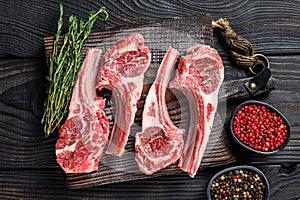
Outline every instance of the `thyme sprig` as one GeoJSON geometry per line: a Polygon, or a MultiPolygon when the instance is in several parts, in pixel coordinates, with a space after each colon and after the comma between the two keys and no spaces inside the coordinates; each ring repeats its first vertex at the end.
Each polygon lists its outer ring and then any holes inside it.
{"type": "Polygon", "coordinates": [[[98,12],[92,10],[89,14],[89,17],[87,21],[79,20],[73,15],[69,17],[69,26],[68,31],[64,36],[61,44],[61,32],[63,24],[63,5],[60,3],[60,14],[57,31],[54,42],[52,55],[50,55],[49,74],[46,78],[49,84],[47,90],[47,98],[45,102],[44,113],[42,120],[44,127],[44,131],[47,137],[56,130],[62,123],[68,113],[69,104],[78,71],[81,65],[81,50],[84,42],[88,37],[94,24],[98,18],[99,13],[103,15],[103,22],[108,21],[108,14],[105,7],[101,7],[98,12]]]}

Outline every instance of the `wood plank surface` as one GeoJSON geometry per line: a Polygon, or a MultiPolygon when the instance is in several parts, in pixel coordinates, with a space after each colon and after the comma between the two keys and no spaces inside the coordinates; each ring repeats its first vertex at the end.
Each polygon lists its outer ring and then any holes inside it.
{"type": "MultiPolygon", "coordinates": [[[[40,170],[6,171],[0,171],[0,176],[1,180],[0,185],[1,190],[0,197],[2,199],[60,199],[148,199],[162,199],[166,200],[173,199],[206,199],[206,189],[207,185],[212,175],[222,168],[213,168],[199,173],[199,175],[192,179],[184,173],[149,179],[126,182],[100,186],[87,189],[73,190],[68,189],[64,183],[64,175],[62,171],[58,170],[40,170]]],[[[300,181],[299,177],[300,169],[292,165],[257,165],[256,167],[264,172],[269,182],[271,193],[270,199],[275,199],[294,200],[300,198],[299,190],[297,191],[300,181]]]]}
{"type": "MultiPolygon", "coordinates": [[[[0,85],[1,97],[0,105],[1,115],[0,128],[1,146],[0,151],[1,155],[0,160],[0,168],[7,168],[16,167],[25,168],[39,166],[43,168],[57,166],[55,162],[54,148],[56,136],[45,138],[42,130],[42,126],[39,121],[42,115],[43,101],[45,97],[44,90],[44,86],[45,82],[43,78],[45,74],[46,64],[43,59],[11,59],[13,60],[0,61],[1,71],[1,83],[6,83],[0,85]],[[6,154],[9,148],[11,154],[6,154]],[[24,92],[31,88],[30,92],[24,92]]],[[[300,161],[300,146],[297,145],[300,139],[299,125],[300,121],[299,116],[300,94],[298,85],[300,81],[299,71],[294,70],[296,64],[300,62],[299,56],[287,56],[283,58],[277,56],[271,57],[273,74],[277,81],[277,89],[258,99],[269,103],[279,109],[289,120],[291,124],[293,133],[289,144],[284,151],[274,155],[263,158],[254,154],[249,158],[243,158],[255,161],[260,160],[264,161],[269,157],[268,162],[273,163],[279,163],[290,159],[296,161],[300,161]],[[293,60],[295,64],[290,64],[293,60]]],[[[226,115],[227,122],[232,111],[241,101],[227,102],[226,115]]],[[[223,59],[225,66],[231,65],[227,58],[223,59]]],[[[237,74],[231,78],[240,78],[241,77],[237,74]]],[[[242,153],[240,158],[243,159],[242,153]]]]}
{"type": "MultiPolygon", "coordinates": [[[[117,0],[105,1],[75,1],[67,0],[62,1],[65,6],[65,17],[75,13],[78,18],[86,19],[88,15],[89,10],[96,10],[102,6],[106,6],[111,16],[109,21],[105,24],[98,21],[95,25],[94,30],[115,26],[135,24],[152,20],[183,16],[190,16],[204,12],[210,13],[215,21],[220,17],[227,17],[231,22],[232,28],[252,42],[256,50],[268,54],[292,54],[300,52],[300,34],[299,23],[300,17],[298,13],[300,12],[299,2],[295,1],[246,1],[241,0],[229,1],[202,1],[184,0],[180,1],[164,0],[151,0],[147,1],[141,0],[127,1],[125,2],[117,0]]],[[[32,2],[28,0],[16,3],[13,1],[1,1],[0,6],[3,10],[0,14],[0,28],[2,31],[2,36],[0,39],[0,57],[37,57],[44,56],[43,42],[42,38],[55,34],[59,12],[58,2],[53,0],[47,1],[32,2]]],[[[65,18],[63,23],[67,24],[67,19],[65,18]]],[[[62,31],[66,31],[65,25],[62,31]]]]}
{"type": "MultiPolygon", "coordinates": [[[[131,126],[129,136],[124,155],[120,157],[112,156],[104,154],[99,163],[99,169],[94,172],[86,174],[73,174],[67,175],[67,183],[69,187],[76,188],[84,188],[99,185],[131,180],[146,178],[152,177],[141,173],[135,160],[134,139],[135,134],[141,131],[142,117],[142,113],[146,97],[151,85],[156,77],[157,71],[162,61],[166,51],[171,46],[176,49],[184,56],[186,49],[199,44],[211,45],[212,41],[212,37],[211,16],[199,13],[197,16],[186,18],[173,18],[138,25],[115,28],[101,32],[93,32],[84,44],[82,52],[82,61],[85,57],[85,54],[88,48],[98,48],[105,52],[117,41],[124,38],[133,33],[139,33],[144,37],[145,43],[150,49],[152,57],[150,67],[145,73],[144,86],[141,98],[138,104],[138,109],[135,118],[135,125],[131,126]],[[186,24],[187,19],[192,22],[186,24]]],[[[224,125],[224,121],[217,112],[207,148],[200,167],[213,167],[227,164],[235,161],[226,135],[223,129],[224,125]]],[[[177,127],[187,130],[189,126],[189,120],[190,113],[187,99],[181,94],[176,94],[167,89],[166,98],[167,108],[171,119],[177,127]]],[[[114,117],[115,107],[111,92],[105,91],[101,94],[108,99],[106,105],[105,111],[110,123],[111,132],[114,124],[114,117]]],[[[158,176],[177,173],[180,171],[175,163],[156,173],[151,176],[158,176]]],[[[48,59],[53,50],[54,37],[48,37],[44,39],[45,43],[45,47],[46,59],[48,59]]]]}
{"type": "MultiPolygon", "coordinates": [[[[65,184],[65,175],[56,163],[54,148],[56,137],[45,138],[40,123],[42,103],[44,96],[44,77],[47,73],[43,37],[55,34],[58,15],[59,2],[55,0],[45,1],[8,1],[0,0],[0,178],[0,199],[176,199],[206,199],[206,185],[210,177],[225,166],[205,169],[199,171],[199,175],[192,179],[182,173],[143,180],[139,180],[94,187],[81,190],[69,190],[65,184]]],[[[87,19],[89,10],[95,10],[102,6],[106,6],[110,14],[110,19],[105,25],[99,21],[95,24],[94,30],[100,30],[127,25],[131,25],[173,17],[193,16],[206,11],[215,20],[221,17],[227,17],[235,31],[249,40],[254,46],[255,52],[267,55],[271,63],[272,76],[276,79],[277,88],[269,94],[254,98],[271,104],[284,113],[290,121],[292,128],[292,136],[288,145],[282,152],[268,156],[260,156],[243,150],[231,142],[232,149],[237,160],[237,164],[248,164],[257,166],[265,173],[270,182],[271,194],[271,199],[280,200],[284,199],[291,200],[300,199],[300,175],[299,171],[300,155],[300,116],[299,112],[300,100],[300,2],[296,0],[283,1],[275,0],[251,1],[235,0],[231,1],[223,0],[202,1],[184,0],[177,1],[169,0],[141,0],[123,1],[119,0],[103,1],[82,0],[76,1],[64,0],[65,16],[64,23],[67,24],[67,16],[74,14],[80,18],[87,19]]],[[[235,65],[223,40],[218,33],[214,30],[213,45],[220,53],[225,65],[225,80],[234,80],[247,77],[246,73],[235,65]]],[[[229,101],[226,106],[226,123],[235,106],[245,100],[229,101]]],[[[62,30],[66,32],[66,25],[62,30]]]]}

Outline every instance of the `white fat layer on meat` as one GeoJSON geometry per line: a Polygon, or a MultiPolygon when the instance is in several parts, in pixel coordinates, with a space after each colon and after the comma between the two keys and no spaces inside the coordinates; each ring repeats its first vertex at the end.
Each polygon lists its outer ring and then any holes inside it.
{"type": "Polygon", "coordinates": [[[75,84],[73,91],[71,100],[69,108],[69,113],[67,119],[69,119],[75,116],[76,115],[80,115],[82,114],[85,107],[90,107],[88,106],[93,105],[95,93],[96,93],[96,82],[97,76],[94,75],[97,74],[98,68],[99,67],[92,67],[90,66],[95,66],[99,61],[101,54],[101,50],[99,49],[93,49],[88,51],[88,55],[89,59],[85,59],[83,64],[80,69],[78,73],[78,77],[75,84]],[[93,79],[93,81],[91,81],[91,76],[93,79]]]}
{"type": "MultiPolygon", "coordinates": [[[[144,154],[145,151],[142,147],[142,151],[141,153],[137,155],[142,162],[139,162],[138,163],[138,164],[141,170],[142,169],[145,174],[152,174],[157,171],[157,167],[152,170],[147,169],[147,167],[145,163],[143,163],[143,162],[147,157],[146,161],[147,160],[146,162],[155,163],[165,163],[162,168],[163,168],[169,165],[170,163],[165,161],[167,161],[171,160],[175,157],[177,157],[174,162],[178,159],[181,153],[177,148],[172,148],[172,149],[167,155],[156,157],[151,157],[144,154]]],[[[175,140],[173,141],[172,141],[174,146],[179,146],[180,144],[180,142],[176,140],[175,140]]],[[[136,145],[140,145],[141,141],[140,142],[140,137],[136,137],[136,145]]],[[[180,128],[179,132],[185,131],[181,129],[180,128]]],[[[140,132],[139,134],[141,134],[140,132]]]]}
{"type": "Polygon", "coordinates": [[[77,141],[72,144],[73,145],[65,146],[65,148],[56,150],[56,154],[58,154],[62,153],[66,151],[70,151],[73,152],[77,149],[76,148],[75,149],[76,145],[79,141],[80,140],[76,140],[77,141]]]}
{"type": "MultiPolygon", "coordinates": [[[[167,86],[170,79],[170,76],[177,58],[179,53],[175,50],[174,49],[167,55],[169,56],[169,60],[174,62],[175,63],[170,62],[166,64],[168,65],[163,67],[165,68],[163,70],[161,65],[157,73],[157,77],[150,89],[148,93],[144,107],[142,125],[142,131],[144,131],[148,128],[154,126],[159,127],[163,129],[164,123],[162,123],[162,120],[166,120],[171,121],[168,114],[167,109],[165,102],[165,95],[167,86]],[[160,85],[158,90],[157,92],[156,87],[153,85],[158,82],[158,79],[161,79],[159,83],[160,85]],[[162,103],[162,106],[159,101],[160,99],[162,103]],[[165,77],[161,78],[159,78],[163,75],[165,77]],[[163,73],[161,71],[165,70],[163,73]]],[[[165,64],[163,60],[161,64],[165,64]]]]}
{"type": "MultiPolygon", "coordinates": [[[[117,66],[113,64],[115,62],[117,57],[126,52],[135,51],[139,51],[142,47],[148,54],[148,63],[138,67],[144,67],[143,72],[135,77],[129,77],[127,78],[121,75],[117,77],[121,78],[112,86],[106,85],[112,92],[115,99],[116,114],[115,123],[112,131],[110,141],[106,153],[121,156],[124,152],[131,126],[134,122],[135,114],[137,110],[137,103],[140,98],[142,92],[143,86],[144,73],[148,68],[150,64],[151,60],[151,54],[148,50],[144,45],[144,41],[143,37],[139,34],[132,34],[126,39],[121,40],[114,45],[109,52],[114,54],[107,54],[105,62],[111,63],[111,65],[106,66],[111,68],[108,70],[115,70],[115,72],[120,73],[115,67],[117,66]],[[119,134],[121,130],[123,133],[119,134]],[[120,124],[117,126],[118,122],[120,124]]],[[[104,78],[109,79],[109,76],[104,78]]],[[[104,82],[108,84],[109,81],[104,82]]]]}
{"type": "MultiPolygon", "coordinates": [[[[172,148],[172,150],[167,154],[169,155],[165,155],[162,157],[151,157],[147,156],[147,160],[151,162],[152,163],[164,163],[165,161],[165,164],[162,168],[168,167],[167,166],[171,163],[166,162],[166,161],[171,160],[174,156],[174,154],[178,154],[179,157],[180,155],[180,154],[176,148],[172,148]]],[[[152,170],[146,169],[144,169],[148,167],[143,166],[146,164],[142,163],[138,163],[145,174],[152,174],[158,170],[156,169],[152,170]]],[[[137,155],[142,158],[145,156],[141,155],[137,155]]],[[[176,146],[180,145],[176,142],[175,146],[176,146]]]]}
{"type": "MultiPolygon", "coordinates": [[[[204,114],[203,112],[203,114],[205,119],[204,122],[204,127],[205,125],[204,131],[205,131],[202,145],[200,146],[200,150],[195,152],[195,157],[202,158],[203,158],[205,151],[209,138],[213,124],[214,120],[215,113],[217,109],[218,101],[218,92],[221,85],[221,83],[220,83],[215,91],[209,94],[204,94],[201,90],[197,91],[203,99],[204,114]],[[208,121],[206,120],[207,112],[207,106],[209,103],[213,105],[213,110],[210,115],[210,120],[208,121]]],[[[182,166],[183,170],[188,170],[189,166],[192,162],[196,162],[194,166],[196,166],[194,168],[195,170],[193,174],[190,174],[190,176],[194,177],[201,163],[202,159],[200,159],[192,160],[192,154],[187,153],[188,157],[186,157],[182,166]]],[[[194,146],[196,145],[195,142],[195,136],[191,135],[189,136],[191,141],[192,140],[190,144],[194,146]]],[[[194,119],[196,124],[199,119],[198,116],[192,116],[194,119]]],[[[190,109],[195,109],[194,105],[190,105],[190,109]]],[[[224,74],[222,68],[221,73],[222,74],[224,74]]],[[[189,131],[189,134],[193,132],[189,131]]],[[[223,76],[222,79],[220,80],[223,80],[223,76]]],[[[194,150],[194,148],[191,149],[194,150]]],[[[196,101],[198,104],[197,100],[196,101]]]]}
{"type": "MultiPolygon", "coordinates": [[[[183,158],[180,159],[179,163],[179,167],[185,171],[189,172],[190,176],[194,177],[199,167],[207,145],[213,124],[214,120],[215,113],[217,109],[218,101],[218,92],[223,81],[224,77],[224,67],[218,69],[219,71],[220,81],[215,91],[209,94],[205,94],[200,88],[197,90],[191,91],[191,87],[190,89],[186,77],[191,76],[189,70],[187,70],[182,74],[177,73],[174,79],[171,83],[170,86],[181,91],[186,95],[188,99],[191,112],[191,118],[189,130],[185,144],[190,146],[185,146],[183,158]],[[199,133],[204,135],[202,145],[197,146],[195,136],[196,138],[197,128],[200,129],[201,128],[194,125],[197,124],[201,127],[203,123],[204,127],[204,133],[199,133]],[[212,112],[210,113],[209,120],[206,119],[207,113],[207,106],[209,103],[212,104],[213,108],[212,112]],[[198,107],[203,107],[203,113],[200,114],[204,116],[204,121],[199,123],[199,114],[198,107]],[[199,103],[194,93],[199,95],[203,100],[203,105],[198,105],[199,103]],[[191,159],[195,157],[198,159],[191,159]]],[[[191,60],[202,60],[206,58],[212,59],[211,55],[206,53],[201,53],[206,49],[201,49],[204,45],[200,46],[193,47],[187,50],[187,55],[192,53],[194,56],[191,60]],[[193,53],[200,49],[200,53],[193,54],[193,53]]],[[[190,67],[190,62],[186,63],[186,68],[189,69],[190,67]]],[[[204,83],[210,83],[205,81],[204,83]]],[[[219,61],[215,60],[217,63],[219,61]]]]}
{"type": "Polygon", "coordinates": [[[144,107],[143,115],[142,120],[142,132],[136,134],[135,147],[139,149],[138,153],[136,155],[136,159],[138,164],[141,171],[148,175],[153,173],[177,161],[180,157],[183,146],[183,137],[185,130],[177,128],[172,122],[172,120],[170,119],[165,101],[165,96],[166,90],[170,77],[171,73],[174,68],[175,63],[179,53],[178,51],[170,47],[164,58],[160,67],[157,73],[156,79],[152,85],[148,93],[144,107]],[[160,149],[156,151],[149,154],[147,150],[146,144],[142,144],[142,139],[146,129],[152,127],[159,127],[165,132],[165,136],[171,138],[170,149],[166,154],[165,149],[160,149]],[[153,156],[152,153],[156,153],[157,153],[153,156]]]}
{"type": "MultiPolygon", "coordinates": [[[[142,75],[139,76],[135,77],[131,77],[125,78],[127,77],[122,77],[121,80],[122,85],[124,85],[128,86],[130,82],[133,82],[136,87],[134,90],[130,90],[128,87],[127,89],[132,92],[131,93],[130,96],[133,97],[128,100],[130,101],[129,104],[132,109],[131,112],[132,113],[130,121],[130,124],[131,126],[134,122],[135,114],[137,110],[137,108],[136,104],[140,97],[142,92],[143,86],[143,84],[144,76],[142,75]]],[[[127,103],[129,103],[128,102],[124,102],[127,103]]],[[[130,125],[129,127],[130,130],[130,125]]],[[[122,92],[121,94],[123,94],[122,92]]]]}
{"type": "MultiPolygon", "coordinates": [[[[217,107],[216,107],[218,103],[218,92],[214,92],[209,95],[206,94],[202,92],[200,92],[203,99],[204,115],[205,119],[206,119],[207,113],[207,106],[210,102],[214,107],[213,106],[213,110],[210,115],[210,120],[204,120],[206,122],[204,123],[205,127],[204,129],[205,131],[202,144],[200,147],[200,151],[196,152],[198,153],[197,157],[203,158],[204,154],[209,138],[213,124],[214,120],[214,118],[217,107]]],[[[197,172],[197,170],[201,163],[202,159],[198,159],[197,158],[195,167],[196,165],[195,173],[197,172]]],[[[193,159],[192,161],[190,156],[188,159],[189,161],[186,163],[194,162],[193,159]]],[[[192,176],[196,175],[194,174],[189,174],[192,176]]]]}
{"type": "MultiPolygon", "coordinates": [[[[223,67],[220,71],[221,80],[219,84],[218,85],[217,89],[213,92],[209,94],[207,94],[203,93],[200,89],[201,96],[203,97],[204,115],[205,119],[206,119],[207,113],[207,106],[210,102],[213,106],[213,110],[210,115],[209,118],[210,118],[209,121],[207,120],[205,120],[205,131],[202,145],[200,146],[199,157],[202,158],[203,158],[204,154],[209,138],[213,124],[214,120],[214,117],[217,109],[218,101],[218,92],[224,78],[224,69],[223,67]]],[[[201,163],[202,159],[198,159],[196,164],[196,168],[193,174],[190,174],[193,178],[196,173],[201,163]]],[[[190,161],[188,162],[192,162],[194,161],[190,161]]],[[[191,158],[188,159],[191,160],[191,158]]]]}
{"type": "Polygon", "coordinates": [[[115,56],[118,55],[119,55],[125,52],[132,51],[136,51],[139,45],[145,41],[142,40],[144,40],[142,35],[138,34],[136,34],[136,38],[143,39],[139,41],[141,43],[138,43],[132,40],[130,42],[126,43],[127,45],[121,47],[123,48],[119,48],[117,52],[116,50],[113,55],[106,60],[109,61],[114,62],[115,60],[115,56]]]}
{"type": "Polygon", "coordinates": [[[133,42],[129,43],[131,45],[128,45],[120,50],[118,53],[121,54],[128,51],[136,50],[137,48],[137,44],[133,42]]]}
{"type": "MultiPolygon", "coordinates": [[[[84,132],[79,134],[82,136],[77,138],[67,145],[62,149],[56,149],[56,154],[58,159],[61,157],[58,155],[73,155],[69,152],[74,152],[79,149],[76,149],[79,142],[83,142],[85,144],[89,143],[95,146],[100,147],[96,150],[91,148],[88,155],[89,159],[84,163],[84,172],[81,165],[74,166],[70,167],[63,167],[64,171],[67,173],[90,172],[96,170],[96,163],[99,159],[102,154],[103,149],[99,149],[103,148],[105,143],[104,138],[101,138],[101,142],[99,139],[96,143],[92,141],[94,134],[97,134],[95,127],[97,123],[97,119],[95,111],[100,108],[96,107],[101,103],[100,100],[95,100],[96,94],[96,86],[98,67],[101,51],[102,50],[96,49],[88,49],[84,62],[79,71],[78,76],[73,91],[72,98],[70,103],[68,119],[75,117],[79,119],[81,124],[82,130],[80,131],[84,132]]],[[[73,158],[64,158],[66,162],[70,162],[77,161],[80,157],[73,158]]],[[[69,140],[69,138],[58,138],[61,139],[69,140]]],[[[68,130],[71,135],[73,130],[68,130]]],[[[75,119],[76,124],[77,123],[77,119],[75,119]]],[[[71,127],[72,129],[77,127],[71,127]]],[[[62,163],[58,163],[62,166],[62,163]]]]}

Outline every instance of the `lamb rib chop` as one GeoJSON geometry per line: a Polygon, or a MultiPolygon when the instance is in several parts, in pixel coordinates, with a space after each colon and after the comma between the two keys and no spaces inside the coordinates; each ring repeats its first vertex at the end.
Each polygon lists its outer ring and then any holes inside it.
{"type": "Polygon", "coordinates": [[[200,45],[188,49],[186,53],[187,55],[180,58],[175,76],[170,84],[170,88],[174,88],[182,92],[187,98],[189,102],[190,111],[191,113],[190,124],[182,155],[178,165],[181,169],[189,173],[190,177],[194,177],[199,167],[206,148],[210,133],[213,125],[214,117],[217,108],[218,100],[218,92],[224,77],[224,69],[222,61],[216,50],[206,45],[200,45]]]}
{"type": "Polygon", "coordinates": [[[170,79],[171,73],[174,68],[179,53],[176,49],[169,48],[158,70],[156,79],[150,89],[145,102],[142,121],[142,132],[136,134],[135,146],[136,154],[136,160],[139,167],[142,172],[149,175],[177,161],[181,154],[183,147],[183,135],[185,134],[185,130],[177,128],[170,119],[165,100],[165,95],[167,86],[170,79]]]}
{"type": "Polygon", "coordinates": [[[148,47],[144,46],[144,38],[139,34],[132,34],[118,41],[106,52],[101,61],[100,68],[100,72],[101,72],[97,88],[100,90],[104,88],[111,90],[114,98],[116,111],[115,112],[114,125],[110,137],[110,139],[106,153],[109,154],[120,156],[124,153],[130,130],[130,126],[133,124],[136,111],[137,111],[137,103],[140,98],[142,92],[143,86],[144,73],[148,68],[150,64],[151,55],[148,47]]]}
{"type": "Polygon", "coordinates": [[[66,122],[59,128],[59,137],[56,144],[56,152],[57,162],[66,173],[79,173],[90,172],[98,169],[98,162],[102,155],[104,146],[107,142],[109,131],[109,123],[104,113],[105,100],[97,96],[96,92],[97,76],[99,68],[99,61],[101,53],[101,50],[97,49],[88,49],[84,62],[79,71],[76,83],[74,87],[69,108],[69,113],[66,122]]]}

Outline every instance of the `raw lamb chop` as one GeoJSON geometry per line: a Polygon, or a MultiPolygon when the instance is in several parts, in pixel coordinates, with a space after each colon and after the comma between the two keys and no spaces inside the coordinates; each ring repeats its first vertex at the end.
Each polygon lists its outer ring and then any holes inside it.
{"type": "Polygon", "coordinates": [[[69,109],[69,113],[66,122],[61,127],[59,131],[59,138],[56,144],[56,150],[57,162],[66,173],[79,173],[90,172],[98,169],[98,162],[102,155],[103,149],[108,139],[109,129],[109,123],[104,112],[105,100],[100,97],[97,97],[96,91],[97,77],[101,50],[97,49],[88,49],[84,62],[78,74],[78,77],[73,91],[69,109]]]}
{"type": "Polygon", "coordinates": [[[156,79],[150,89],[145,102],[142,121],[142,132],[136,134],[135,146],[136,154],[136,160],[141,171],[144,173],[149,175],[177,161],[181,155],[184,143],[183,136],[185,134],[185,130],[177,128],[170,119],[165,101],[165,95],[167,86],[170,79],[171,73],[174,68],[179,53],[176,49],[169,48],[165,56],[157,73],[156,79]]]}
{"type": "Polygon", "coordinates": [[[111,90],[115,101],[115,119],[108,146],[106,153],[109,154],[120,156],[124,153],[130,130],[130,126],[133,124],[136,111],[137,111],[137,103],[140,98],[143,87],[144,72],[147,70],[150,64],[151,55],[148,47],[144,46],[144,38],[139,34],[130,34],[129,36],[117,42],[106,52],[101,61],[100,68],[101,71],[99,83],[97,87],[100,91],[103,87],[111,90]]]}
{"type": "Polygon", "coordinates": [[[222,61],[216,50],[206,45],[198,45],[187,50],[187,55],[183,57],[179,60],[178,67],[175,77],[170,84],[170,88],[174,88],[179,90],[184,94],[185,94],[189,102],[190,110],[191,114],[189,131],[185,143],[183,153],[179,161],[178,166],[192,177],[196,174],[205,151],[211,131],[218,102],[218,92],[224,77],[224,69],[222,61]]]}

